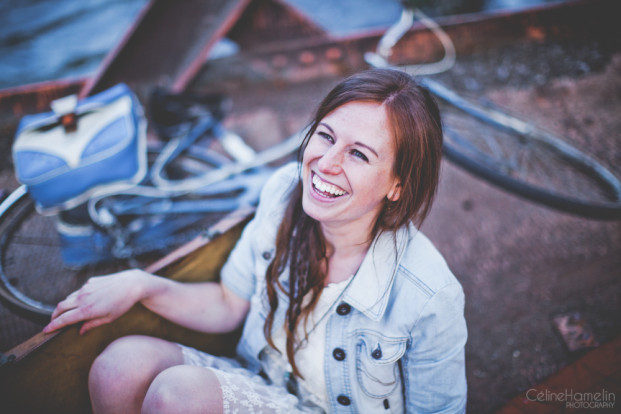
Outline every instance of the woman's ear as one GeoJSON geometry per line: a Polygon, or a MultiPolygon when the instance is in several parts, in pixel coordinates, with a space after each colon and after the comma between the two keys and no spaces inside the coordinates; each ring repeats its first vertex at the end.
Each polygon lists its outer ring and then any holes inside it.
{"type": "Polygon", "coordinates": [[[387,196],[388,200],[395,202],[399,200],[401,193],[401,184],[397,179],[388,193],[387,196]]]}

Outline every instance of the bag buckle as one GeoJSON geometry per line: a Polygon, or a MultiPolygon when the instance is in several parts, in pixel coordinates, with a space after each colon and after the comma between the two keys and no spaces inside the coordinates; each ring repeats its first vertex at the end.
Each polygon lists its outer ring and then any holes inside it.
{"type": "Polygon", "coordinates": [[[51,102],[51,107],[53,111],[58,117],[66,133],[76,132],[77,128],[77,118],[76,110],[78,103],[78,99],[77,95],[72,95],[57,99],[51,102]]]}

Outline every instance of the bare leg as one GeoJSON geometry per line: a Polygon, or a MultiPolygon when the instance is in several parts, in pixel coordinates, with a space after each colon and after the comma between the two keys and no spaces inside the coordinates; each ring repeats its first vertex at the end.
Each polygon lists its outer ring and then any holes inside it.
{"type": "Polygon", "coordinates": [[[191,414],[196,413],[222,413],[223,401],[221,388],[217,376],[209,369],[192,366],[175,366],[165,370],[154,379],[147,392],[142,409],[142,414],[177,413],[191,414]]]}
{"type": "Polygon", "coordinates": [[[89,376],[89,390],[94,413],[139,413],[146,393],[151,383],[157,375],[168,368],[183,363],[183,356],[180,348],[176,345],[161,339],[143,336],[128,336],[117,340],[110,344],[94,362],[91,368],[89,376]]]}

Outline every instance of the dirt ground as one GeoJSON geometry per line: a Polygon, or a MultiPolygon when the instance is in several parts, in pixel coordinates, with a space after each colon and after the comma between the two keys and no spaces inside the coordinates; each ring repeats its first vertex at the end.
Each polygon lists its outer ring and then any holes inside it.
{"type": "MultiPolygon", "coordinates": [[[[437,201],[423,229],[442,252],[463,286],[466,294],[466,317],[469,328],[469,338],[466,349],[469,390],[468,413],[479,414],[493,412],[511,398],[568,365],[584,352],[570,352],[554,326],[554,316],[579,312],[592,328],[597,340],[603,343],[621,334],[621,221],[605,221],[586,219],[553,210],[515,196],[489,184],[448,162],[444,162],[437,201]]],[[[530,69],[539,75],[515,79],[508,75],[502,65],[516,65],[516,60],[484,65],[475,60],[464,62],[455,67],[451,75],[439,77],[457,89],[481,95],[495,102],[514,109],[528,119],[569,138],[576,145],[589,151],[619,173],[621,169],[621,55],[598,53],[587,45],[581,51],[591,53],[582,60],[583,65],[561,65],[557,71],[530,69]],[[483,70],[490,67],[495,68],[492,74],[483,70]]],[[[232,95],[234,109],[228,123],[261,148],[277,141],[306,122],[310,111],[336,80],[329,79],[282,89],[266,88],[232,95]]],[[[41,328],[0,309],[2,347],[6,348],[26,338],[41,328]]]]}

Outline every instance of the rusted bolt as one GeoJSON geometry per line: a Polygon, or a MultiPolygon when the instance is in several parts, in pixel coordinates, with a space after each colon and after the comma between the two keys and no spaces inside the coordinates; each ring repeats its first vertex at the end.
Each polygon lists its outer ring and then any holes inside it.
{"type": "Polygon", "coordinates": [[[329,60],[337,60],[341,58],[343,54],[341,50],[342,49],[340,49],[336,47],[331,47],[327,49],[325,53],[325,57],[329,60]]]}
{"type": "Polygon", "coordinates": [[[299,56],[299,62],[306,65],[309,65],[315,62],[315,55],[311,52],[307,51],[303,51],[299,56]]]}

